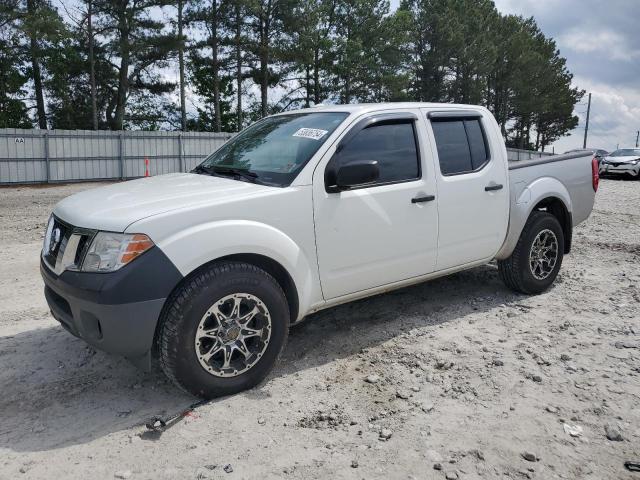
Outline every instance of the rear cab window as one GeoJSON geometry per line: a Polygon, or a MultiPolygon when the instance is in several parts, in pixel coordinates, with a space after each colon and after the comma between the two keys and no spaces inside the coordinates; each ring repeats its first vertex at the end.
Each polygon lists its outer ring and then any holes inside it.
{"type": "Polygon", "coordinates": [[[435,139],[438,155],[441,173],[446,176],[463,174],[477,171],[483,168],[490,160],[490,154],[486,138],[480,118],[444,117],[431,118],[431,124],[435,139]]]}

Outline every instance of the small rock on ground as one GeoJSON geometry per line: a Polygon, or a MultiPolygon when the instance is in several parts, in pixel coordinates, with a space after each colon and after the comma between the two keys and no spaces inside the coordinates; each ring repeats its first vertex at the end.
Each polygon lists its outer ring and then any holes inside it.
{"type": "Polygon", "coordinates": [[[605,427],[605,433],[608,440],[613,441],[623,441],[623,439],[622,435],[620,431],[616,426],[611,424],[607,424],[605,427]]]}
{"type": "Polygon", "coordinates": [[[368,383],[374,384],[378,382],[379,382],[380,378],[379,376],[375,374],[371,374],[366,377],[365,380],[368,383]]]}

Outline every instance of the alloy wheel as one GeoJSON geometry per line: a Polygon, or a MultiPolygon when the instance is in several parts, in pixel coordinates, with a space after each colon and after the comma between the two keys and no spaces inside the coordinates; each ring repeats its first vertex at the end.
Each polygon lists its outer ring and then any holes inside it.
{"type": "Polygon", "coordinates": [[[544,280],[552,273],[556,265],[558,259],[559,247],[557,238],[554,232],[549,229],[544,229],[537,234],[532,244],[529,257],[529,264],[531,272],[537,280],[544,280]]]}
{"type": "Polygon", "coordinates": [[[212,375],[219,377],[234,377],[246,372],[256,364],[266,351],[271,335],[271,316],[265,304],[256,296],[246,293],[238,293],[222,297],[210,306],[200,320],[195,337],[195,351],[201,366],[212,375]]]}

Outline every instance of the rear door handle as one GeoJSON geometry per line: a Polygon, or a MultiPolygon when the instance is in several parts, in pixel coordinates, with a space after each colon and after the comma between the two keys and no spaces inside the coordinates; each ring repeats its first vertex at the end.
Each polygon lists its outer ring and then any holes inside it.
{"type": "Polygon", "coordinates": [[[495,185],[490,185],[485,187],[485,191],[495,191],[500,190],[504,187],[503,186],[502,184],[497,184],[495,185]]]}
{"type": "Polygon", "coordinates": [[[427,196],[412,198],[410,202],[414,204],[417,203],[427,202],[435,200],[435,196],[433,195],[427,195],[427,196]]]}

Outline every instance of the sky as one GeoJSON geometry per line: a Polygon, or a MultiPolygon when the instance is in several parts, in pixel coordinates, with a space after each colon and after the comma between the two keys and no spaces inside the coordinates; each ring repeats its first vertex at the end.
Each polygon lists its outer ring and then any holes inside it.
{"type": "Polygon", "coordinates": [[[578,127],[567,137],[563,137],[553,145],[556,153],[582,147],[587,106],[587,94],[592,93],[591,112],[587,146],[591,148],[615,149],[618,144],[622,147],[635,145],[636,133],[640,128],[640,0],[494,0],[497,8],[502,13],[534,17],[543,32],[556,41],[561,55],[567,59],[567,68],[574,74],[573,85],[588,92],[575,110],[580,119],[578,127]]]}

